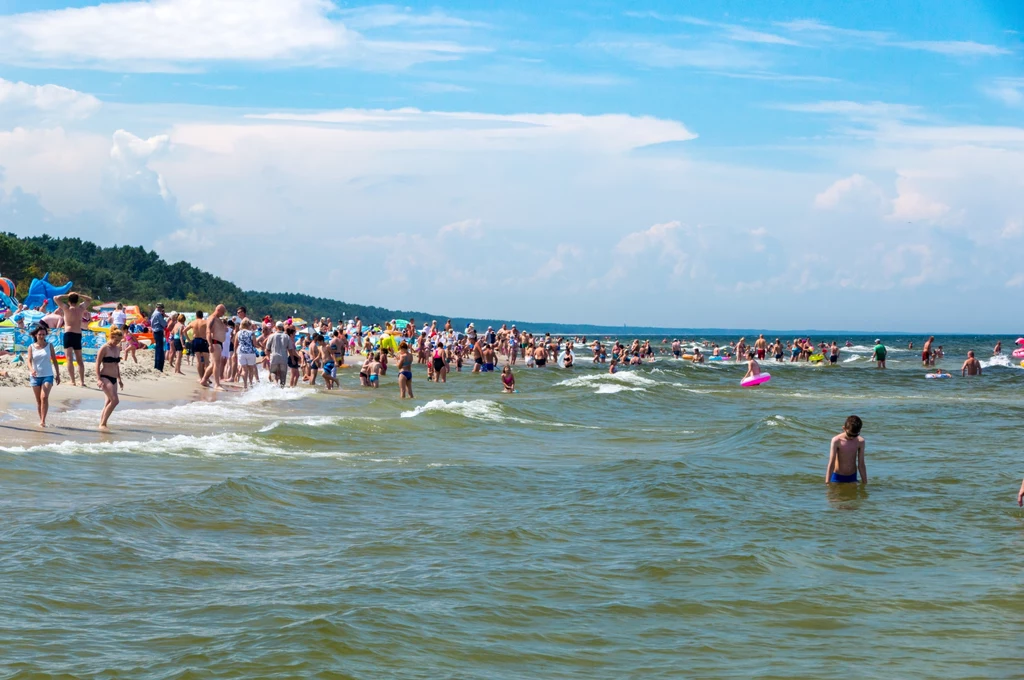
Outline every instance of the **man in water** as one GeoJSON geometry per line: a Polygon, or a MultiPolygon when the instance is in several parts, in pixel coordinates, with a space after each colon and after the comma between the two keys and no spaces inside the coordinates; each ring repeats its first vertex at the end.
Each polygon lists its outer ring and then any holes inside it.
{"type": "Polygon", "coordinates": [[[755,342],[754,348],[755,347],[757,359],[763,361],[765,358],[767,350],[767,342],[762,333],[755,342]]]}
{"type": "Polygon", "coordinates": [[[83,388],[85,384],[84,375],[84,363],[82,353],[82,331],[83,315],[87,314],[88,304],[92,301],[91,297],[74,292],[65,295],[55,296],[54,301],[64,315],[64,329],[63,341],[69,374],[72,386],[76,385],[74,368],[76,361],[79,369],[79,375],[83,388]]]}
{"type": "Polygon", "coordinates": [[[197,310],[195,319],[189,323],[185,330],[186,339],[191,334],[191,351],[196,359],[197,372],[199,376],[199,382],[202,382],[206,373],[209,360],[209,353],[210,349],[207,337],[207,321],[202,310],[197,310]]]}
{"type": "Polygon", "coordinates": [[[269,359],[269,372],[272,380],[277,382],[284,388],[288,369],[288,365],[290,341],[286,334],[283,322],[277,322],[273,333],[268,336],[264,342],[265,352],[269,359]]]}
{"type": "Polygon", "coordinates": [[[875,339],[875,346],[873,349],[873,358],[876,362],[876,367],[882,369],[886,369],[886,363],[887,349],[880,339],[875,339]]]}
{"type": "Polygon", "coordinates": [[[681,344],[678,339],[674,339],[671,345],[671,349],[673,356],[677,359],[681,358],[682,354],[681,349],[681,344]]]}
{"type": "Polygon", "coordinates": [[[863,423],[859,416],[851,415],[845,420],[843,432],[831,439],[829,459],[826,474],[826,484],[835,483],[860,483],[867,484],[866,466],[864,456],[866,445],[864,438],[860,436],[863,423]],[[861,476],[858,481],[858,470],[861,476]]]}
{"type": "Polygon", "coordinates": [[[200,382],[204,387],[208,387],[212,377],[213,382],[213,388],[217,390],[223,390],[221,383],[221,376],[225,359],[223,354],[227,331],[227,326],[222,318],[226,311],[226,307],[220,303],[215,309],[207,324],[207,339],[209,346],[210,356],[212,360],[210,366],[200,382]]]}
{"type": "Polygon", "coordinates": [[[982,367],[980,362],[975,357],[974,351],[969,351],[967,360],[964,363],[962,367],[962,376],[982,376],[982,367]]]}
{"type": "Polygon", "coordinates": [[[921,355],[922,359],[923,366],[927,367],[932,363],[931,352],[932,345],[935,339],[934,336],[930,336],[923,346],[921,355]]]}

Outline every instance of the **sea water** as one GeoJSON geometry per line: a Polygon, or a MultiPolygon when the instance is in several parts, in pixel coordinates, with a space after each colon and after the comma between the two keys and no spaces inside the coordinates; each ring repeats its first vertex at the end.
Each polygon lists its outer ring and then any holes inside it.
{"type": "MultiPolygon", "coordinates": [[[[988,359],[995,338],[943,338],[951,380],[928,380],[906,338],[890,338],[889,369],[877,371],[869,359],[871,338],[853,338],[838,367],[763,363],[774,379],[754,389],[739,388],[744,365],[696,365],[666,358],[610,376],[579,350],[576,369],[516,369],[518,395],[502,394],[498,374],[453,373],[447,385],[427,383],[422,366],[416,369],[414,401],[399,401],[393,366],[379,390],[360,389],[354,368],[341,370],[342,391],[270,388],[193,403],[117,410],[109,438],[92,433],[100,403],[53,406],[51,443],[32,448],[7,442],[0,450],[0,677],[624,678],[733,677],[986,678],[1024,675],[1023,515],[1014,502],[1024,467],[1020,446],[1024,374],[1017,361],[988,359]],[[829,440],[850,413],[863,417],[869,485],[824,485],[829,440]],[[968,348],[987,360],[982,378],[959,379],[959,366],[968,348]]],[[[31,423],[31,412],[19,409],[0,416],[0,426],[31,423]]]]}

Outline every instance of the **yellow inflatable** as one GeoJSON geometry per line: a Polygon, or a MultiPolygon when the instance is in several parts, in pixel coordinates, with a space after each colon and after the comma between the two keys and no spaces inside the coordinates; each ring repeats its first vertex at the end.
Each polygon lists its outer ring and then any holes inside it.
{"type": "Polygon", "coordinates": [[[382,351],[398,352],[398,344],[394,335],[384,334],[380,340],[380,347],[382,351]]]}

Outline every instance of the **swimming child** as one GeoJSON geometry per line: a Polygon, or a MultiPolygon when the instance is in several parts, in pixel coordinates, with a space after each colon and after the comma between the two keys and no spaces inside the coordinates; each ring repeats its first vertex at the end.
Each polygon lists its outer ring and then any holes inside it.
{"type": "Polygon", "coordinates": [[[833,483],[867,483],[867,475],[864,457],[866,445],[864,438],[860,436],[863,423],[859,416],[851,415],[846,419],[842,433],[831,439],[829,459],[826,474],[826,484],[833,483]],[[861,476],[858,481],[858,470],[861,476]]]}
{"type": "Polygon", "coordinates": [[[505,365],[502,371],[502,375],[503,391],[506,393],[515,393],[515,379],[510,365],[505,365]]]}

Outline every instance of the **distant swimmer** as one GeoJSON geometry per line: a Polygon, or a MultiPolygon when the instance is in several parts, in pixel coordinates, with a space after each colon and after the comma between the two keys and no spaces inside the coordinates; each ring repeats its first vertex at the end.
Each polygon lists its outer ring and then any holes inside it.
{"type": "Polygon", "coordinates": [[[676,339],[672,341],[671,350],[674,357],[678,359],[682,357],[681,345],[680,340],[676,339]]]}
{"type": "Polygon", "coordinates": [[[876,339],[872,356],[874,361],[876,361],[876,367],[880,369],[885,369],[886,365],[887,349],[880,339],[876,339]]]}
{"type": "Polygon", "coordinates": [[[1001,340],[998,340],[993,350],[993,356],[997,356],[1002,354],[1002,347],[1001,340]]]}
{"type": "Polygon", "coordinates": [[[838,363],[840,350],[836,342],[833,341],[830,348],[829,361],[830,365],[835,365],[838,363]]]}
{"type": "Polygon", "coordinates": [[[860,434],[863,424],[859,416],[851,415],[845,421],[842,433],[831,439],[829,459],[826,474],[826,484],[833,483],[858,483],[867,484],[867,477],[866,466],[864,457],[866,445],[865,439],[860,434]],[[858,481],[858,470],[860,477],[858,481]]]}
{"type": "Polygon", "coordinates": [[[975,357],[974,351],[969,351],[967,360],[964,363],[962,367],[962,376],[982,376],[982,367],[980,362],[975,357]]]}
{"type": "Polygon", "coordinates": [[[1018,493],[1018,505],[1024,508],[1024,481],[1022,481],[1021,487],[1018,493]]]}
{"type": "Polygon", "coordinates": [[[613,357],[609,365],[609,374],[615,374],[617,371],[617,363],[618,363],[617,359],[613,357]]]}

